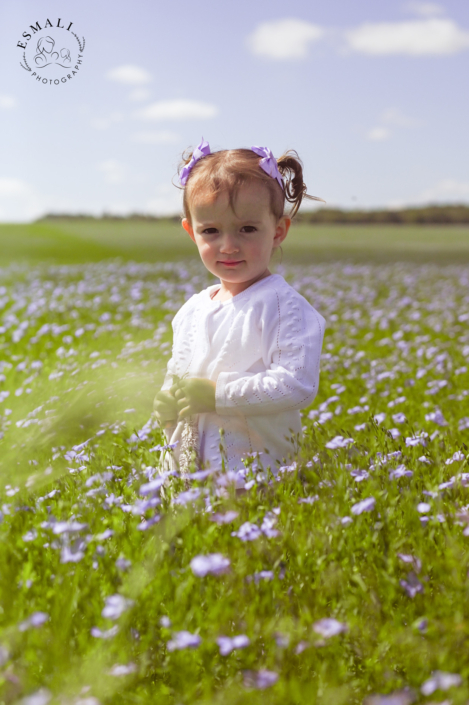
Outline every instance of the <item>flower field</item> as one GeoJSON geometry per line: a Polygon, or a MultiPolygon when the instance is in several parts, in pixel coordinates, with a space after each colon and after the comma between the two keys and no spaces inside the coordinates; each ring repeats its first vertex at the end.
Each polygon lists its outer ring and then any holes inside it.
{"type": "Polygon", "coordinates": [[[213,282],[201,266],[191,262],[145,264],[110,260],[82,265],[12,265],[0,271],[0,415],[1,429],[0,618],[0,702],[33,705],[119,703],[242,703],[407,705],[411,703],[465,703],[469,702],[469,266],[400,263],[296,265],[277,270],[321,312],[327,321],[318,398],[303,414],[304,437],[295,463],[270,472],[250,457],[239,474],[225,473],[222,466],[192,473],[187,480],[160,472],[163,455],[170,451],[150,413],[171,350],[171,318],[188,297],[213,282]]]}

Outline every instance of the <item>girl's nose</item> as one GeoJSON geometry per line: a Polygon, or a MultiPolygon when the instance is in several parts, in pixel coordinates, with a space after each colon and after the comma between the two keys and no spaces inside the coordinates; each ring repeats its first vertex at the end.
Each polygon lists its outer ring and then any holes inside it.
{"type": "Polygon", "coordinates": [[[225,234],[222,243],[220,253],[229,254],[239,251],[239,246],[236,238],[228,234],[225,234]]]}

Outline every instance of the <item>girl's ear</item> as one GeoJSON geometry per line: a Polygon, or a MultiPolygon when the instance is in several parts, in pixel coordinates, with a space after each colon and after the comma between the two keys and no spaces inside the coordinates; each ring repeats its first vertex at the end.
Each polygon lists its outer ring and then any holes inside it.
{"type": "Polygon", "coordinates": [[[288,216],[283,216],[279,221],[276,228],[276,232],[274,238],[274,247],[278,247],[283,241],[286,237],[288,233],[291,223],[291,218],[287,217],[288,216]]]}
{"type": "Polygon", "coordinates": [[[194,242],[195,242],[195,238],[192,226],[186,218],[183,218],[181,222],[183,227],[189,235],[194,242]]]}

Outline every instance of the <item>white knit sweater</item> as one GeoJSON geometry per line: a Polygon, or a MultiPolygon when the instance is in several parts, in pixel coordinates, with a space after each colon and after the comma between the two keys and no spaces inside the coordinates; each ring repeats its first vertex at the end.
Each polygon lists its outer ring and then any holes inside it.
{"type": "MultiPolygon", "coordinates": [[[[279,465],[290,458],[302,433],[299,410],[311,404],[318,391],[320,358],[325,326],[324,318],[279,275],[273,274],[257,282],[231,299],[223,302],[210,299],[220,285],[214,285],[191,297],[177,313],[173,321],[173,350],[163,388],[168,390],[172,383],[172,375],[205,378],[216,382],[216,413],[199,414],[198,421],[201,460],[212,469],[221,468],[220,429],[224,428],[224,446],[229,469],[234,470],[243,468],[242,460],[247,454],[258,453],[261,463],[275,472],[279,465]]],[[[170,444],[180,440],[183,426],[182,421],[166,432],[170,444]]],[[[177,462],[179,452],[176,445],[174,456],[177,462]]]]}

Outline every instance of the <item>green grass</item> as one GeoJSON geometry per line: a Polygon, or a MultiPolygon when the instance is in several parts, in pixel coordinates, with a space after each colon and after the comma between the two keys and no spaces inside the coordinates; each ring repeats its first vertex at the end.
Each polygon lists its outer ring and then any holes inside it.
{"type": "MultiPolygon", "coordinates": [[[[360,705],[368,695],[411,689],[418,703],[449,701],[461,705],[469,699],[469,554],[468,468],[469,385],[468,266],[327,263],[286,268],[285,276],[327,319],[319,398],[303,414],[305,436],[297,467],[288,469],[278,481],[267,473],[247,470],[255,485],[241,495],[220,475],[187,483],[200,494],[183,505],[174,502],[189,487],[179,478],[169,478],[161,492],[155,491],[156,507],[141,506],[141,486],[159,473],[161,432],[150,420],[153,397],[161,382],[169,353],[171,317],[185,299],[211,281],[198,263],[138,264],[100,261],[96,248],[96,262],[73,266],[15,265],[0,272],[1,327],[0,468],[2,483],[0,538],[0,702],[13,703],[38,692],[36,702],[125,704],[360,705]],[[228,573],[197,578],[190,567],[193,557],[218,552],[231,561],[228,573]],[[260,527],[266,515],[274,517],[278,534],[244,542],[232,535],[247,521],[260,527]],[[438,670],[461,676],[461,684],[425,697],[420,688],[438,670]],[[217,637],[246,634],[250,645],[221,656],[217,637]],[[201,638],[198,647],[171,651],[169,642],[183,629],[201,638]],[[318,619],[335,618],[347,629],[327,639],[316,631],[318,619]],[[130,601],[115,619],[102,615],[107,598],[117,594],[130,601]],[[264,669],[278,675],[277,682],[263,690],[253,687],[252,673],[264,669]],[[356,516],[351,507],[371,496],[376,506],[356,516]],[[212,522],[214,512],[238,512],[229,524],[212,522]],[[333,448],[329,442],[338,436],[352,440],[345,448],[333,448]],[[404,466],[413,475],[391,479],[398,466],[404,466]],[[27,620],[41,612],[45,615],[42,625],[32,626],[27,620]],[[158,515],[159,521],[145,530],[141,523],[158,515]],[[109,638],[92,636],[96,627],[109,638]],[[416,586],[413,597],[405,583],[416,586]],[[114,667],[128,667],[124,676],[114,667]]],[[[89,230],[83,246],[111,247],[89,230]]]]}
{"type": "MultiPolygon", "coordinates": [[[[42,261],[72,263],[119,257],[128,260],[153,262],[198,257],[195,247],[180,225],[170,221],[151,223],[134,221],[50,220],[27,225],[0,224],[1,261],[4,265],[13,261],[36,262],[42,261]]],[[[340,225],[314,226],[294,224],[283,246],[285,262],[299,262],[329,261],[345,258],[352,261],[397,261],[401,260],[447,262],[469,262],[469,226],[346,226],[340,225]]]]}

